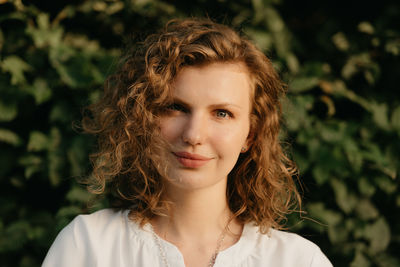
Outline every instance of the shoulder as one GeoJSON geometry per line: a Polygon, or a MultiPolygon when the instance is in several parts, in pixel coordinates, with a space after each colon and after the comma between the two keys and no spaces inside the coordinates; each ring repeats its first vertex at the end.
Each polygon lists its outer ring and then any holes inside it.
{"type": "Polygon", "coordinates": [[[256,231],[256,238],[257,242],[256,249],[258,252],[257,254],[265,256],[269,262],[275,266],[286,266],[329,267],[333,266],[317,245],[309,240],[297,234],[273,229],[270,229],[267,234],[262,234],[259,232],[257,226],[256,231]]]}
{"type": "Polygon", "coordinates": [[[65,266],[59,264],[64,263],[70,266],[94,266],[93,260],[98,258],[104,249],[111,248],[123,240],[121,239],[128,239],[130,230],[133,224],[129,224],[127,221],[126,211],[115,211],[111,209],[105,209],[86,215],[79,215],[72,220],[57,236],[46,256],[43,266],[65,266]],[[72,264],[76,261],[76,265],[72,264]]]}
{"type": "Polygon", "coordinates": [[[319,248],[316,244],[301,236],[297,234],[280,230],[270,229],[268,233],[264,235],[263,236],[278,247],[283,247],[288,250],[299,250],[299,249],[303,252],[312,252],[319,249],[319,248]]]}
{"type": "Polygon", "coordinates": [[[117,227],[125,223],[126,217],[125,215],[126,211],[118,211],[111,209],[103,209],[90,214],[79,215],[66,227],[84,227],[92,231],[100,230],[104,230],[104,228],[108,228],[117,227]]]}
{"type": "Polygon", "coordinates": [[[99,238],[103,238],[107,236],[107,233],[111,232],[115,233],[117,229],[118,231],[122,230],[124,228],[120,228],[126,223],[126,216],[124,216],[125,211],[116,211],[112,209],[105,209],[98,211],[91,214],[79,215],[74,218],[60,233],[59,236],[72,236],[77,239],[81,241],[80,243],[84,243],[94,241],[99,238]]]}
{"type": "Polygon", "coordinates": [[[90,214],[78,215],[60,232],[59,236],[70,236],[78,239],[79,243],[84,244],[90,242],[95,242],[99,240],[99,239],[104,240],[111,236],[115,239],[115,235],[121,232],[127,232],[134,223],[128,223],[127,211],[118,211],[111,209],[104,209],[90,214]]]}

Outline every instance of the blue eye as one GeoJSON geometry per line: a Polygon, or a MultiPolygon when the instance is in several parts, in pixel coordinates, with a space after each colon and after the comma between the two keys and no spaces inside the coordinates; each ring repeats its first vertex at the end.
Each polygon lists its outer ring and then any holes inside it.
{"type": "Polygon", "coordinates": [[[232,117],[232,114],[229,112],[225,110],[217,110],[216,112],[216,116],[220,118],[225,118],[229,116],[230,117],[232,117]]]}

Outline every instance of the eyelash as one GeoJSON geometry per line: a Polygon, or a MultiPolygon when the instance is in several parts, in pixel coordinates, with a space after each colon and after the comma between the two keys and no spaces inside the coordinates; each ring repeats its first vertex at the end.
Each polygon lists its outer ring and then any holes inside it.
{"type": "MultiPolygon", "coordinates": [[[[217,109],[216,111],[215,109],[215,113],[219,119],[220,118],[225,119],[228,115],[228,117],[233,118],[234,117],[232,113],[230,111],[223,109],[217,109]],[[226,113],[226,116],[220,117],[217,115],[220,113],[226,113]]],[[[183,106],[179,104],[174,103],[167,107],[167,110],[172,111],[178,111],[183,112],[185,113],[189,111],[183,106]]]]}
{"type": "MultiPolygon", "coordinates": [[[[222,112],[227,113],[225,114],[231,118],[233,118],[233,114],[227,110],[222,109],[218,109],[217,111],[216,109],[216,113],[218,116],[218,113],[222,112]]],[[[223,117],[221,118],[227,118],[225,117],[227,116],[223,117]]]]}

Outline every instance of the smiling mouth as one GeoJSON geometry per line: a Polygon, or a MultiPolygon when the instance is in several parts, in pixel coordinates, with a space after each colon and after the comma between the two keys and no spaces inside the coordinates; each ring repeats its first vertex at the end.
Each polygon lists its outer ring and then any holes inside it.
{"type": "Polygon", "coordinates": [[[177,159],[184,167],[191,168],[198,168],[208,163],[212,158],[208,158],[203,156],[198,155],[185,152],[173,152],[173,154],[177,159]]]}

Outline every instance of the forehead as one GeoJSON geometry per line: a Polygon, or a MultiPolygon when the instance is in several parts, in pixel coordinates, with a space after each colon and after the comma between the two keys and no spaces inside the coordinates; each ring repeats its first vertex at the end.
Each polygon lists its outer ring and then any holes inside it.
{"type": "Polygon", "coordinates": [[[243,63],[214,63],[202,66],[192,66],[184,67],[175,78],[172,95],[176,97],[200,98],[204,101],[205,97],[210,100],[221,101],[225,100],[236,101],[241,101],[250,99],[251,92],[251,81],[247,69],[243,63]]]}

